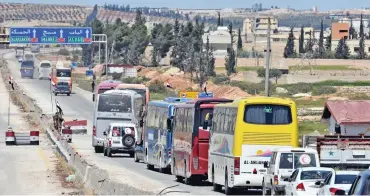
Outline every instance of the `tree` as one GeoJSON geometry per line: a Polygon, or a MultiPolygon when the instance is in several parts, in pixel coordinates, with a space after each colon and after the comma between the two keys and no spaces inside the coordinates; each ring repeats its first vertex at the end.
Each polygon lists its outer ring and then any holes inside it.
{"type": "Polygon", "coordinates": [[[243,49],[242,46],[243,48],[242,43],[241,30],[239,27],[238,32],[237,48],[238,50],[242,50],[243,49]]]}
{"type": "Polygon", "coordinates": [[[346,39],[342,38],[338,43],[336,50],[335,57],[338,59],[348,59],[350,55],[350,51],[348,46],[346,42],[346,39]]]}
{"type": "Polygon", "coordinates": [[[353,26],[353,22],[351,18],[350,22],[349,35],[349,39],[354,39],[355,30],[353,26]]]}
{"type": "MultiPolygon", "coordinates": [[[[274,79],[276,84],[277,84],[278,80],[282,75],[282,72],[278,69],[270,69],[269,72],[269,79],[273,78],[274,79]]],[[[265,68],[262,68],[257,70],[257,76],[260,78],[265,79],[265,68]]]]}
{"type": "Polygon", "coordinates": [[[323,20],[321,20],[321,25],[319,38],[318,49],[319,56],[321,59],[324,55],[325,50],[324,45],[324,31],[323,20]]]}
{"type": "Polygon", "coordinates": [[[290,31],[286,45],[284,51],[284,58],[294,57],[296,52],[295,53],[294,46],[294,40],[295,40],[293,32],[293,26],[290,31]]]}
{"type": "Polygon", "coordinates": [[[157,66],[161,59],[165,57],[169,51],[170,47],[172,46],[173,38],[172,26],[170,24],[166,24],[164,27],[162,24],[158,24],[152,29],[151,36],[151,42],[153,47],[152,54],[152,65],[157,66]]]}
{"type": "Polygon", "coordinates": [[[309,53],[313,53],[313,50],[314,42],[312,38],[312,31],[310,31],[310,33],[308,41],[307,40],[305,51],[309,53]]]}
{"type": "Polygon", "coordinates": [[[365,39],[363,23],[363,18],[361,13],[360,24],[360,32],[359,34],[360,38],[359,45],[358,58],[360,59],[364,59],[366,58],[365,47],[365,39]]]}
{"type": "Polygon", "coordinates": [[[225,58],[225,66],[227,73],[228,77],[229,76],[233,73],[236,73],[235,66],[235,52],[233,48],[234,41],[233,36],[233,27],[232,23],[230,23],[228,29],[230,36],[230,48],[227,48],[227,56],[225,58]]]}
{"type": "Polygon", "coordinates": [[[331,32],[327,38],[326,37],[325,49],[329,51],[331,51],[331,41],[332,37],[331,32]]]}
{"type": "Polygon", "coordinates": [[[364,29],[363,20],[363,16],[361,13],[360,20],[360,29],[359,36],[362,37],[364,36],[364,29]]]}
{"type": "Polygon", "coordinates": [[[206,48],[206,60],[207,66],[206,73],[207,71],[206,75],[209,76],[216,76],[215,67],[215,57],[214,59],[212,48],[210,47],[208,35],[207,37],[206,46],[205,50],[206,48]]]}
{"type": "Polygon", "coordinates": [[[299,52],[300,54],[305,53],[304,46],[304,28],[302,25],[301,30],[301,32],[299,40],[299,52]]]}
{"type": "Polygon", "coordinates": [[[221,16],[219,11],[218,14],[218,18],[217,25],[220,26],[221,26],[221,16]]]}

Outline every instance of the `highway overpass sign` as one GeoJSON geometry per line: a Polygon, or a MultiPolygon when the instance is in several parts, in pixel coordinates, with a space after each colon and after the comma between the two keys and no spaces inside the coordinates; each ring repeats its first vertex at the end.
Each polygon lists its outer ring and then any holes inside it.
{"type": "Polygon", "coordinates": [[[9,36],[10,44],[92,44],[92,27],[11,27],[9,36]]]}

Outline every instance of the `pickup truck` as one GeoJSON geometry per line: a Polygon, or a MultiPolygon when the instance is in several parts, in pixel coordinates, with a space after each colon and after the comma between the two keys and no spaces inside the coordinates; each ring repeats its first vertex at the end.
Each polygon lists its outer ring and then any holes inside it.
{"type": "Polygon", "coordinates": [[[55,85],[54,90],[54,95],[57,96],[59,94],[67,94],[67,96],[70,96],[71,93],[69,84],[66,82],[59,82],[55,85]]]}

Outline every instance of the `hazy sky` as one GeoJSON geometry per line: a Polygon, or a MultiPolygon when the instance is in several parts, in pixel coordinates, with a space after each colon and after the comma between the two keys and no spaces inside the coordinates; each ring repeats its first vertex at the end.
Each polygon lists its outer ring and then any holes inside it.
{"type": "Polygon", "coordinates": [[[112,0],[89,0],[85,1],[79,0],[65,0],[61,1],[55,0],[2,0],[1,2],[35,3],[56,4],[85,4],[92,5],[96,4],[101,5],[107,3],[130,4],[131,7],[141,6],[158,7],[183,8],[250,8],[253,3],[262,3],[264,7],[269,7],[272,5],[284,8],[288,7],[298,9],[311,9],[314,5],[318,6],[319,10],[339,9],[352,8],[357,8],[370,7],[370,0],[257,0],[197,0],[126,0],[122,1],[112,0]]]}

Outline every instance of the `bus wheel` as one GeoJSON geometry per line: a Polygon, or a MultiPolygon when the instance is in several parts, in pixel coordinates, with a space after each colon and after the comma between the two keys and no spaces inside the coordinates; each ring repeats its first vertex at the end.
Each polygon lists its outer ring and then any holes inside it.
{"type": "Polygon", "coordinates": [[[67,96],[70,96],[70,93],[68,93],[67,96]]]}
{"type": "Polygon", "coordinates": [[[212,166],[212,177],[213,191],[218,192],[220,192],[222,188],[221,185],[217,184],[216,185],[214,171],[214,166],[212,166]]]}
{"type": "Polygon", "coordinates": [[[226,167],[225,174],[225,186],[224,184],[225,188],[224,186],[225,192],[226,195],[231,195],[233,191],[233,189],[228,186],[228,176],[227,169],[226,167]]]}
{"type": "Polygon", "coordinates": [[[176,180],[177,182],[181,182],[185,179],[181,176],[176,176],[176,180]]]}
{"type": "Polygon", "coordinates": [[[153,170],[154,168],[154,166],[150,164],[147,163],[147,169],[149,170],[153,170]]]}

